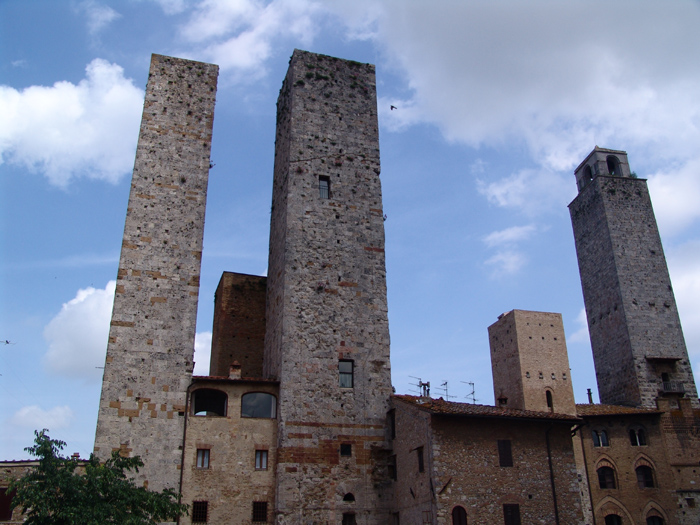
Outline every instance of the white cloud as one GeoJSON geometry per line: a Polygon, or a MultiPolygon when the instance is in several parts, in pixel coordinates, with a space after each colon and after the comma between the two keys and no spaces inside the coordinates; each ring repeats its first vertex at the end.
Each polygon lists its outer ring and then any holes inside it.
{"type": "Polygon", "coordinates": [[[186,0],[155,0],[155,2],[159,4],[164,12],[168,15],[172,15],[181,13],[187,8],[187,4],[186,0]]]}
{"type": "Polygon", "coordinates": [[[482,178],[477,179],[477,189],[479,193],[486,197],[488,201],[497,206],[516,209],[529,216],[534,216],[554,210],[561,211],[575,195],[575,187],[573,174],[568,184],[563,177],[550,171],[540,170],[524,169],[508,177],[494,181],[488,181],[482,178]]]}
{"type": "Polygon", "coordinates": [[[124,78],[122,67],[97,58],[86,67],[86,78],[76,85],[66,81],[58,82],[51,87],[32,86],[20,91],[8,86],[0,86],[0,150],[0,163],[4,160],[43,173],[52,184],[65,188],[73,178],[84,177],[115,182],[132,169],[144,92],[135,87],[131,79],[124,78]]]}
{"type": "Polygon", "coordinates": [[[697,361],[700,356],[700,268],[698,264],[700,257],[700,240],[695,239],[675,248],[666,251],[668,265],[671,276],[679,313],[682,317],[683,329],[689,354],[697,361]]]}
{"type": "Polygon", "coordinates": [[[258,0],[238,0],[227,2],[216,0],[204,0],[199,3],[191,17],[181,30],[183,36],[194,45],[198,57],[218,64],[223,71],[245,72],[247,80],[253,80],[265,74],[264,62],[272,55],[275,43],[288,38],[309,45],[316,33],[316,25],[313,17],[318,11],[317,3],[306,0],[274,0],[268,3],[258,0]]]}
{"type": "Polygon", "coordinates": [[[110,7],[105,5],[98,4],[95,0],[86,0],[78,4],[78,10],[83,12],[87,16],[88,30],[91,35],[94,35],[105,27],[111,22],[121,17],[119,13],[110,7]]]}
{"type": "Polygon", "coordinates": [[[654,174],[648,176],[649,191],[653,200],[653,206],[662,238],[676,234],[691,224],[700,217],[700,157],[681,164],[670,165],[654,174]]]}
{"type": "Polygon", "coordinates": [[[516,273],[527,263],[527,258],[523,252],[510,248],[507,249],[499,250],[495,255],[485,261],[485,264],[494,268],[493,276],[496,277],[504,274],[511,275],[516,273]]]}
{"type": "Polygon", "coordinates": [[[212,338],[212,332],[198,332],[195,336],[195,346],[194,363],[195,361],[194,375],[201,375],[208,376],[209,374],[210,361],[212,338]]]}
{"type": "Polygon", "coordinates": [[[104,366],[116,281],[109,281],[104,290],[90,287],[78,291],[75,298],[64,304],[61,310],[48,324],[44,330],[44,336],[49,344],[49,348],[43,360],[45,367],[51,372],[59,375],[82,378],[87,382],[99,381],[102,375],[100,368],[104,366]]]}
{"type": "Polygon", "coordinates": [[[31,405],[19,409],[10,419],[11,424],[18,427],[33,429],[40,429],[47,428],[54,430],[68,427],[74,416],[72,409],[68,406],[58,406],[45,410],[36,405],[31,405]]]}
{"type": "Polygon", "coordinates": [[[582,308],[577,316],[575,321],[578,326],[577,330],[566,339],[570,343],[588,343],[590,340],[588,328],[587,319],[585,308],[582,308]]]}
{"type": "Polygon", "coordinates": [[[506,244],[511,244],[528,239],[536,230],[535,226],[531,224],[531,225],[511,227],[503,230],[493,232],[485,237],[484,241],[488,247],[494,247],[506,244]]]}

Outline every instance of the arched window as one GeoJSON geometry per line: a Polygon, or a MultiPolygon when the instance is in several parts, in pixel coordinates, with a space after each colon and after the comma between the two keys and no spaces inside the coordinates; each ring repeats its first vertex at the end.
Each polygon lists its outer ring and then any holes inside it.
{"type": "Polygon", "coordinates": [[[352,493],[348,493],[343,497],[343,501],[348,502],[355,502],[356,500],[353,494],[352,493]]]}
{"type": "Polygon", "coordinates": [[[653,472],[652,468],[646,465],[640,465],[635,470],[637,478],[638,486],[640,489],[649,488],[655,488],[653,472]]]}
{"type": "Polygon", "coordinates": [[[452,525],[467,525],[467,514],[464,508],[460,506],[456,506],[452,512],[452,525]]]}
{"type": "Polygon", "coordinates": [[[597,471],[600,489],[616,489],[615,473],[612,467],[607,466],[603,466],[597,469],[597,471]]]}
{"type": "Polygon", "coordinates": [[[608,438],[606,430],[593,430],[592,433],[593,447],[605,447],[609,446],[608,438]]]}
{"type": "Polygon", "coordinates": [[[646,446],[647,444],[646,437],[644,429],[640,428],[631,428],[629,431],[630,442],[632,446],[646,446]]]}
{"type": "Polygon", "coordinates": [[[258,418],[276,418],[276,398],[271,394],[262,392],[246,393],[242,396],[241,405],[241,417],[258,418]]]}
{"type": "Polygon", "coordinates": [[[605,517],[605,525],[622,525],[622,518],[618,515],[614,514],[610,514],[605,517]]]}
{"type": "Polygon", "coordinates": [[[227,394],[218,390],[204,388],[193,391],[193,412],[195,416],[226,416],[227,410],[227,394]]]}
{"type": "Polygon", "coordinates": [[[551,412],[553,409],[553,400],[552,393],[550,390],[546,390],[546,400],[547,406],[550,410],[551,412]]]}
{"type": "Polygon", "coordinates": [[[651,517],[647,517],[646,522],[647,525],[664,525],[664,521],[661,517],[657,516],[649,516],[651,517]]]}
{"type": "Polygon", "coordinates": [[[609,175],[614,176],[622,176],[619,159],[615,156],[607,156],[607,166],[609,175]]]}

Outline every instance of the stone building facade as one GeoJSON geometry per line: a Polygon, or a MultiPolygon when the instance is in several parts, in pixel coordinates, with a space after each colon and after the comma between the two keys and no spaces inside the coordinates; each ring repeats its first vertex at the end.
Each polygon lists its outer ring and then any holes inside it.
{"type": "MultiPolygon", "coordinates": [[[[153,55],[125,227],[94,448],[100,458],[116,450],[145,460],[137,481],[150,488],[176,487],[191,508],[181,523],[278,524],[488,524],[687,525],[700,523],[700,408],[645,181],[632,177],[625,152],[596,148],[575,171],[580,194],[570,206],[602,405],[575,405],[561,314],[515,310],[502,314],[489,330],[496,407],[391,394],[383,219],[374,66],[296,50],[279,95],[268,277],[224,272],[216,292],[210,376],[192,377],[195,324],[217,67],[212,65],[153,55]]],[[[2,489],[27,466],[3,462],[2,489]]]]}

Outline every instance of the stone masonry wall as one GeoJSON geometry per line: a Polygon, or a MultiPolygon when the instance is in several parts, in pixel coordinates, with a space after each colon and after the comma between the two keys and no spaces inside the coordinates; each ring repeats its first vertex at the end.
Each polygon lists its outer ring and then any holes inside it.
{"type": "Polygon", "coordinates": [[[496,399],[502,395],[508,398],[506,407],[545,412],[551,410],[547,405],[546,391],[551,392],[553,404],[551,411],[561,413],[576,415],[576,410],[569,369],[569,363],[561,314],[518,310],[514,310],[504,315],[495,323],[489,327],[489,332],[494,383],[494,392],[496,399]]]}
{"type": "Polygon", "coordinates": [[[455,506],[460,505],[467,511],[467,523],[500,525],[504,523],[503,504],[519,504],[522,524],[556,524],[554,498],[547,456],[547,432],[549,437],[554,476],[559,523],[570,525],[583,523],[583,518],[569,424],[560,422],[553,424],[549,420],[537,421],[433,416],[433,459],[432,472],[437,510],[437,525],[448,525],[452,523],[452,512],[455,506]],[[511,440],[513,467],[500,467],[497,440],[511,440]]]}
{"type": "Polygon", "coordinates": [[[295,50],[279,96],[269,260],[264,374],[280,380],[277,523],[339,523],[347,509],[341,499],[348,492],[355,496],[354,510],[358,524],[386,523],[392,498],[386,471],[387,448],[385,422],[391,393],[383,221],[374,66],[295,50]],[[340,359],[353,361],[353,387],[341,389],[339,379],[340,359]],[[319,176],[328,177],[331,192],[325,199],[319,191],[319,176]],[[339,455],[340,444],[351,445],[352,454],[346,458],[339,455]]]}
{"type": "Polygon", "coordinates": [[[192,371],[203,232],[218,66],[157,55],[153,55],[151,63],[129,200],[104,372],[94,451],[102,460],[118,449],[124,454],[141,456],[145,464],[135,478],[152,489],[178,488],[180,477],[186,395],[192,371]]]}
{"type": "Polygon", "coordinates": [[[584,188],[570,205],[582,284],[600,394],[602,403],[654,407],[662,385],[660,369],[646,357],[676,359],[669,379],[684,384],[687,395],[697,407],[697,395],[663,250],[645,180],[625,177],[598,176],[584,188]]]}
{"type": "Polygon", "coordinates": [[[266,278],[257,276],[228,272],[224,272],[217,288],[215,298],[210,369],[210,375],[228,377],[230,365],[236,360],[241,366],[242,377],[259,378],[263,376],[263,361],[265,324],[266,278]]]}
{"type": "MultiPolygon", "coordinates": [[[[194,416],[191,409],[188,415],[185,444],[182,488],[183,502],[190,505],[194,502],[208,502],[207,522],[214,524],[251,525],[253,502],[267,502],[268,522],[272,522],[274,504],[277,430],[277,419],[241,417],[241,397],[248,392],[264,392],[277,395],[277,385],[272,382],[237,380],[204,381],[195,377],[191,392],[201,388],[214,389],[228,394],[226,416],[194,416]],[[209,449],[209,464],[207,468],[197,468],[197,449],[209,449]],[[255,459],[256,450],[268,451],[267,468],[256,468],[255,459]]],[[[192,524],[191,516],[181,518],[180,523],[186,525],[192,524]]]]}

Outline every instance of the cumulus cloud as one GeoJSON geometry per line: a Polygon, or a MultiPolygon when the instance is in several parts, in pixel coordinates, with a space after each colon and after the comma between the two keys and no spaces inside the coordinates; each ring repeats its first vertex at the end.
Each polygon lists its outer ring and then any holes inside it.
{"type": "Polygon", "coordinates": [[[110,7],[105,5],[100,4],[93,0],[85,0],[77,5],[78,10],[84,13],[87,19],[88,30],[91,35],[94,35],[104,28],[111,22],[121,17],[119,13],[110,7]]]}
{"type": "Polygon", "coordinates": [[[314,16],[320,10],[316,3],[305,0],[273,0],[268,3],[258,0],[238,0],[231,2],[225,2],[218,0],[203,0],[197,6],[187,22],[181,29],[182,34],[194,47],[198,56],[218,64],[223,71],[246,73],[246,77],[250,80],[258,78],[265,73],[265,61],[271,56],[275,43],[290,38],[305,45],[311,42],[317,31],[314,16]]]}
{"type": "Polygon", "coordinates": [[[56,186],[66,187],[73,178],[82,177],[105,180],[113,183],[132,170],[144,93],[125,77],[122,67],[96,58],[86,67],[86,78],[76,85],[66,81],[57,82],[52,87],[32,86],[20,91],[7,86],[0,86],[0,150],[0,163],[6,161],[43,174],[56,186]]]}
{"type": "Polygon", "coordinates": [[[504,249],[498,251],[495,255],[486,260],[485,264],[493,268],[493,276],[496,277],[504,274],[509,275],[517,273],[527,262],[527,258],[523,252],[513,249],[504,249]]]}
{"type": "Polygon", "coordinates": [[[534,225],[527,225],[525,226],[517,226],[498,231],[493,232],[485,237],[484,241],[488,247],[492,247],[519,242],[528,239],[536,229],[534,225]]]}
{"type": "Polygon", "coordinates": [[[590,340],[588,328],[587,318],[585,308],[582,308],[576,318],[575,322],[578,327],[576,331],[567,338],[568,343],[588,343],[590,340]]]}
{"type": "Polygon", "coordinates": [[[575,187],[572,176],[568,184],[562,176],[547,170],[525,169],[494,182],[481,177],[477,179],[477,190],[491,203],[498,206],[517,210],[529,216],[534,216],[555,210],[559,212],[575,197],[575,187]]]}
{"type": "Polygon", "coordinates": [[[536,226],[532,225],[516,226],[493,232],[483,238],[483,241],[488,248],[496,248],[496,253],[484,262],[486,265],[494,268],[494,275],[511,274],[517,273],[527,262],[527,258],[522,250],[518,249],[518,243],[527,240],[536,230],[536,226]]]}
{"type": "Polygon", "coordinates": [[[648,176],[648,183],[659,228],[662,238],[677,234],[700,217],[700,157],[681,164],[672,164],[657,172],[648,176]]]}
{"type": "Polygon", "coordinates": [[[697,264],[700,259],[700,240],[696,239],[666,251],[668,265],[672,280],[675,295],[689,354],[696,362],[700,357],[700,269],[697,264]]]}
{"type": "Polygon", "coordinates": [[[195,350],[194,359],[195,365],[193,375],[202,375],[206,376],[209,375],[210,360],[212,339],[212,332],[198,332],[195,336],[195,350]]]}
{"type": "Polygon", "coordinates": [[[44,366],[52,373],[75,378],[82,378],[87,382],[99,381],[102,375],[100,368],[104,366],[114,294],[116,285],[116,281],[109,281],[104,289],[87,288],[78,290],[76,296],[62,306],[61,310],[48,324],[44,330],[44,336],[50,346],[43,359],[44,366]]]}
{"type": "Polygon", "coordinates": [[[18,410],[10,419],[11,424],[18,427],[30,429],[43,429],[41,428],[59,429],[68,427],[74,416],[72,409],[68,406],[57,406],[47,410],[43,409],[35,404],[30,406],[26,406],[18,410]]]}

